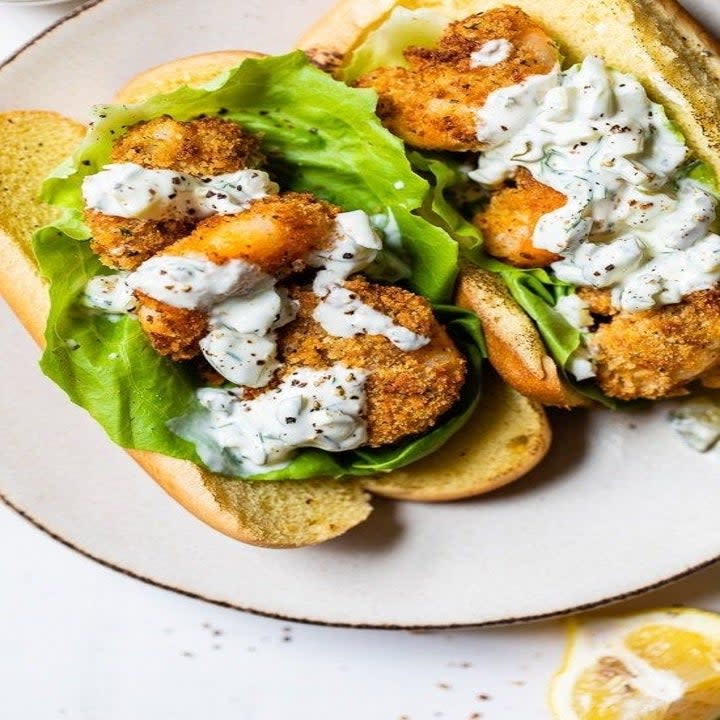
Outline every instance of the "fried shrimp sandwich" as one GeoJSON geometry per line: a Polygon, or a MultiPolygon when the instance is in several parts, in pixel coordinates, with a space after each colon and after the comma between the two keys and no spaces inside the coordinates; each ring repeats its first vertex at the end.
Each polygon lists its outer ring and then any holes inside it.
{"type": "Polygon", "coordinates": [[[208,524],[243,541],[276,547],[305,545],[335,537],[363,520],[370,511],[366,489],[391,497],[436,501],[477,495],[523,475],[545,455],[551,435],[541,407],[492,379],[483,380],[484,339],[477,316],[451,302],[458,273],[458,243],[425,213],[430,185],[412,170],[403,151],[361,95],[314,68],[300,52],[271,59],[224,54],[236,64],[213,89],[180,86],[184,77],[218,66],[214,56],[179,61],[133,80],[134,103],[97,107],[89,130],[71,158],[44,182],[42,198],[65,213],[35,235],[34,248],[40,272],[26,260],[28,284],[47,277],[50,303],[41,368],[101,423],[113,440],[129,450],[166,490],[208,524]],[[435,464],[424,468],[422,459],[431,454],[435,464]]]}

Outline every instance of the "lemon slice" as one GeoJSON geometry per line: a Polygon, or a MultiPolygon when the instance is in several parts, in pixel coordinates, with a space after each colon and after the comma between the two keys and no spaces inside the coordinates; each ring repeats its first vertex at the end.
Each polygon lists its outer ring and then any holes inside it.
{"type": "Polygon", "coordinates": [[[553,715],[559,720],[717,720],[720,716],[720,615],[693,609],[679,608],[659,610],[624,616],[597,618],[571,622],[564,662],[551,683],[549,699],[553,715]]]}

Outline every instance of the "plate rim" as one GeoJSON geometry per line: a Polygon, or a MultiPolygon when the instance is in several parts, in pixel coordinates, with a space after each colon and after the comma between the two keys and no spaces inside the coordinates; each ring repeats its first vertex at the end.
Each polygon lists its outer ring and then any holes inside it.
{"type": "MultiPolygon", "coordinates": [[[[272,612],[206,596],[198,592],[162,582],[95,554],[46,526],[27,510],[14,503],[0,487],[0,501],[15,514],[53,540],[80,555],[106,568],[150,586],[217,606],[271,619],[317,626],[353,629],[377,629],[382,630],[423,631],[468,629],[516,625],[561,618],[607,606],[635,598],[671,584],[720,562],[720,554],[684,569],[679,572],[638,588],[590,602],[549,612],[473,622],[429,624],[375,623],[356,623],[340,621],[331,621],[272,612]]],[[[0,63],[0,73],[22,55],[45,37],[82,14],[109,0],[87,0],[76,8],[64,15],[23,44],[0,63]]]]}
{"type": "MultiPolygon", "coordinates": [[[[217,606],[266,618],[315,626],[355,629],[366,629],[400,631],[425,631],[487,628],[518,625],[562,618],[633,599],[669,585],[720,562],[720,555],[685,569],[678,573],[636,589],[590,602],[555,611],[482,621],[434,624],[370,623],[357,623],[338,621],[331,621],[272,612],[206,596],[198,592],[162,582],[94,554],[45,526],[31,514],[15,504],[0,489],[0,501],[22,519],[58,543],[104,567],[150,586],[217,606]]],[[[97,0],[95,4],[105,1],[97,0]]]]}

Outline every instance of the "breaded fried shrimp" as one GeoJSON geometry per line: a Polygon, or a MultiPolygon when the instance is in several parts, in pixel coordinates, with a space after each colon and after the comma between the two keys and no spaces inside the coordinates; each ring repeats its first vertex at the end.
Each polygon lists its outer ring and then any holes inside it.
{"type": "Polygon", "coordinates": [[[607,289],[587,287],[578,287],[576,292],[583,302],[587,304],[589,312],[594,315],[609,317],[615,315],[620,311],[612,305],[611,292],[607,289]]]}
{"type": "Polygon", "coordinates": [[[494,90],[516,84],[531,75],[549,73],[559,60],[558,49],[542,28],[517,7],[504,6],[451,23],[434,49],[411,47],[404,52],[409,68],[393,67],[379,68],[359,78],[357,85],[375,89],[379,95],[378,112],[387,128],[415,147],[433,150],[460,151],[482,150],[482,145],[477,137],[476,110],[483,106],[489,94],[494,90]],[[507,58],[490,66],[474,65],[471,55],[492,40],[507,40],[511,45],[507,58]]]}
{"type": "Polygon", "coordinates": [[[432,427],[457,401],[466,376],[466,362],[432,313],[432,309],[425,299],[400,288],[377,285],[357,277],[345,283],[345,287],[357,294],[363,302],[388,315],[397,323],[430,338],[430,343],[412,352],[401,351],[386,338],[378,335],[360,335],[350,338],[329,336],[312,317],[318,298],[308,288],[291,288],[291,296],[299,302],[298,316],[295,321],[280,331],[279,343],[280,353],[289,371],[298,367],[325,368],[337,363],[366,370],[369,374],[366,386],[368,445],[377,446],[393,443],[407,436],[421,433],[432,427]]]}
{"type": "Polygon", "coordinates": [[[194,222],[175,219],[156,221],[138,218],[121,218],[103,214],[94,210],[86,209],[84,218],[92,233],[91,248],[106,266],[126,270],[132,270],[172,242],[185,236],[191,232],[194,226],[194,222]]]}
{"type": "Polygon", "coordinates": [[[249,167],[257,167],[265,162],[260,150],[258,137],[248,133],[234,122],[215,117],[205,117],[183,122],[174,120],[166,115],[133,125],[114,145],[111,155],[111,161],[116,163],[131,162],[150,168],[174,170],[200,176],[208,176],[229,173],[249,167]]]}
{"type": "Polygon", "coordinates": [[[147,335],[154,349],[160,354],[177,361],[192,359],[200,353],[199,341],[208,333],[208,320],[206,314],[201,311],[170,306],[144,294],[138,292],[138,319],[142,328],[147,335]]]}
{"type": "Polygon", "coordinates": [[[707,388],[714,389],[720,389],[720,365],[716,365],[701,375],[699,379],[702,385],[707,388]]]}
{"type": "MultiPolygon", "coordinates": [[[[112,148],[111,159],[113,163],[134,163],[148,168],[167,169],[199,176],[209,176],[232,172],[261,165],[265,160],[260,152],[258,138],[246,132],[234,122],[217,118],[203,118],[182,122],[165,116],[131,126],[112,148]]],[[[189,233],[195,225],[191,217],[185,220],[171,219],[160,221],[136,218],[121,218],[86,209],[85,220],[91,231],[91,248],[107,266],[130,271],[164,247],[189,233]]]]}
{"type": "Polygon", "coordinates": [[[256,265],[265,272],[274,275],[289,271],[311,251],[320,247],[329,237],[333,229],[337,208],[307,193],[290,193],[277,196],[272,196],[256,201],[244,212],[234,215],[214,216],[198,224],[194,232],[165,248],[160,254],[179,256],[199,253],[218,265],[234,259],[241,259],[256,265]]]}
{"type": "MultiPolygon", "coordinates": [[[[275,277],[283,276],[303,268],[303,259],[309,252],[322,246],[331,237],[337,208],[308,194],[288,193],[256,201],[245,211],[235,215],[215,216],[200,222],[193,233],[165,248],[156,257],[204,257],[219,266],[233,260],[242,260],[275,277]]],[[[139,308],[137,317],[157,352],[177,360],[192,358],[200,352],[199,341],[207,332],[207,316],[203,310],[178,307],[152,298],[141,292],[136,292],[139,308]]]]}
{"type": "Polygon", "coordinates": [[[492,195],[488,205],[475,215],[472,222],[483,232],[484,248],[492,256],[505,260],[514,266],[523,268],[544,267],[560,259],[558,255],[533,246],[533,233],[538,220],[545,214],[561,207],[566,204],[566,197],[561,193],[535,180],[527,169],[519,168],[511,184],[500,189],[492,195]]]}
{"type": "Polygon", "coordinates": [[[608,396],[629,400],[639,398],[653,399],[684,394],[686,385],[715,369],[720,359],[720,288],[691,293],[682,302],[643,312],[620,312],[607,322],[601,322],[596,330],[588,339],[590,349],[596,362],[597,382],[608,396]]]}

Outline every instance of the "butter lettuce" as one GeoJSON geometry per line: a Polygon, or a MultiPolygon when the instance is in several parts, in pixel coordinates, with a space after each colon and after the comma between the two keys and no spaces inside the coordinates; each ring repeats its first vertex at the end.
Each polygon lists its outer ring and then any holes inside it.
{"type": "Polygon", "coordinates": [[[437,42],[448,23],[449,19],[438,8],[430,9],[423,8],[412,10],[398,5],[379,27],[369,33],[362,43],[351,53],[349,61],[341,71],[342,79],[349,83],[353,82],[360,76],[380,67],[407,67],[403,53],[404,49],[411,46],[432,48],[437,42]]]}
{"type": "Polygon", "coordinates": [[[716,197],[720,197],[720,184],[716,173],[714,169],[707,161],[695,160],[686,166],[680,176],[688,178],[702,185],[711,193],[716,197]]]}
{"type": "MultiPolygon", "coordinates": [[[[41,361],[41,369],[99,422],[115,442],[127,448],[153,451],[198,462],[195,446],[168,429],[169,421],[197,411],[194,390],[201,384],[191,366],[163,359],[152,349],[135,319],[128,317],[113,318],[87,310],[81,302],[85,285],[94,274],[108,272],[89,249],[89,231],[82,221],[81,181],[108,162],[112,144],[131,124],[165,114],[183,121],[203,114],[223,116],[261,134],[271,170],[285,189],[309,191],[344,208],[392,216],[394,232],[402,237],[402,247],[388,242],[397,258],[388,257],[378,264],[379,277],[407,275],[404,284],[436,304],[450,302],[458,265],[459,246],[445,229],[435,226],[421,212],[431,192],[428,182],[413,171],[400,141],[385,130],[374,114],[376,97],[372,91],[350,89],[310,65],[302,53],[245,62],[202,89],[183,88],[132,106],[98,106],[89,133],[72,157],[45,182],[41,195],[47,202],[66,209],[63,219],[35,234],[34,248],[41,273],[49,280],[51,308],[46,334],[47,347],[41,361]]],[[[462,400],[432,432],[393,447],[333,454],[315,450],[302,451],[287,468],[258,478],[276,480],[370,474],[399,468],[437,449],[468,420],[478,400],[480,367],[484,350],[477,318],[463,310],[439,307],[438,311],[465,352],[472,366],[462,400]]]]}

